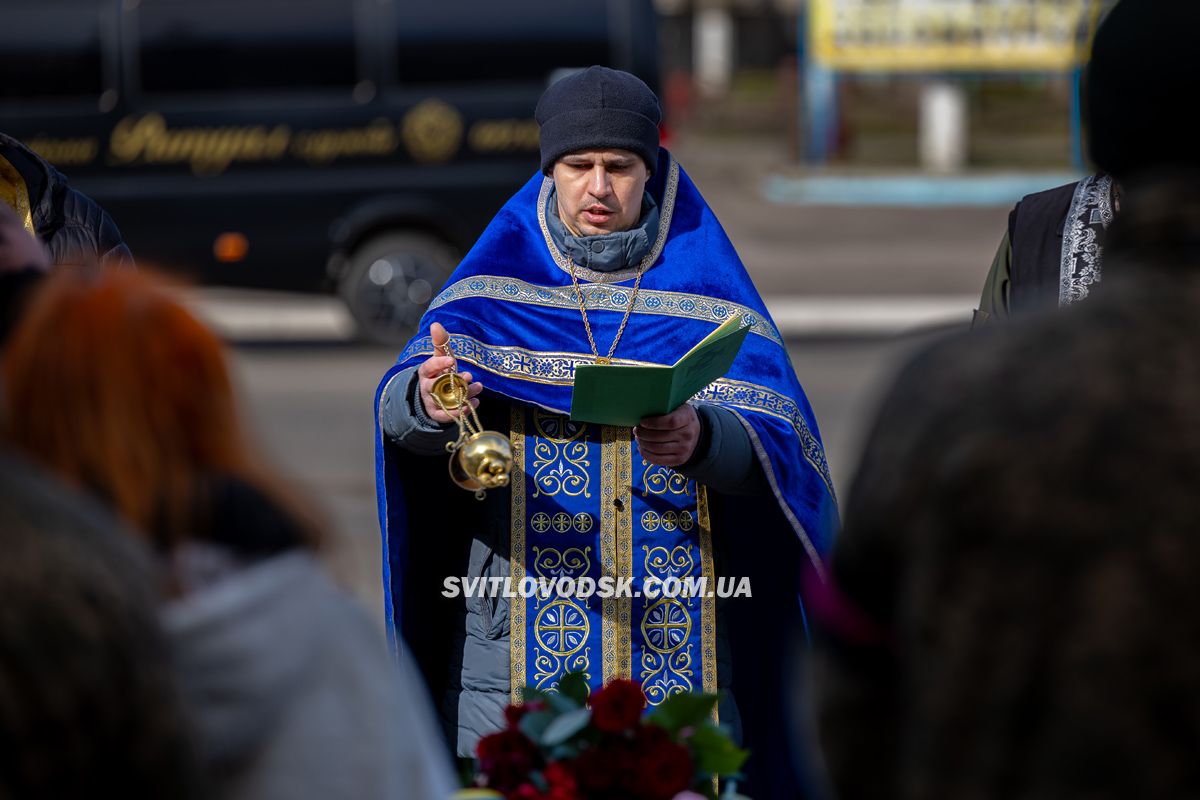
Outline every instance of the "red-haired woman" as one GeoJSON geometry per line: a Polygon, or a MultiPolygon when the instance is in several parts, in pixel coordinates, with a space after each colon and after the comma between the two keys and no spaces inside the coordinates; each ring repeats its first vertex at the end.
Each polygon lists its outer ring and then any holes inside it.
{"type": "Polygon", "coordinates": [[[90,490],[110,504],[159,556],[164,567],[164,619],[174,643],[183,691],[193,710],[216,795],[230,798],[445,797],[451,790],[448,767],[423,696],[403,686],[368,615],[326,578],[314,555],[318,531],[256,461],[245,442],[222,346],[213,333],[175,300],[162,284],[145,274],[111,272],[93,281],[63,274],[50,277],[32,301],[3,356],[8,441],[69,483],[90,490]]]}

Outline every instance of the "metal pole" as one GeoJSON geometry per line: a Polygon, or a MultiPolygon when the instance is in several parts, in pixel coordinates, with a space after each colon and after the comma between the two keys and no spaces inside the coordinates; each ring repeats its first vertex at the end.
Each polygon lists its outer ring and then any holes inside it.
{"type": "Polygon", "coordinates": [[[804,85],[805,99],[804,107],[807,119],[807,133],[806,149],[807,159],[810,164],[821,165],[829,163],[836,145],[837,127],[837,105],[836,76],[834,72],[809,59],[806,65],[804,85]]]}
{"type": "Polygon", "coordinates": [[[828,0],[808,0],[808,8],[798,17],[798,41],[803,49],[802,58],[798,58],[802,71],[800,86],[803,94],[800,106],[803,116],[801,129],[805,131],[805,156],[808,163],[814,165],[824,165],[830,161],[836,147],[838,118],[836,73],[818,60],[815,38],[821,29],[815,18],[818,13],[829,14],[823,4],[828,0]]]}
{"type": "Polygon", "coordinates": [[[1086,168],[1082,127],[1082,79],[1083,71],[1082,67],[1077,67],[1072,72],[1071,78],[1072,82],[1070,110],[1070,141],[1072,165],[1076,171],[1083,173],[1086,168]]]}

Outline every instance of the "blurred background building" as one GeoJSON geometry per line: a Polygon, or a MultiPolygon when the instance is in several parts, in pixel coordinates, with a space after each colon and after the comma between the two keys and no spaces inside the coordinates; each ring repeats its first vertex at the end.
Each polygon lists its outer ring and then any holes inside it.
{"type": "Polygon", "coordinates": [[[1082,166],[1077,85],[1096,23],[1114,0],[655,0],[661,21],[662,71],[670,114],[679,124],[695,121],[720,129],[766,129],[788,138],[795,152],[815,164],[837,163],[893,167],[920,165],[946,173],[970,167],[1041,167],[1082,166]]]}
{"type": "MultiPolygon", "coordinates": [[[[402,341],[459,257],[536,163],[537,133],[531,109],[546,84],[568,71],[599,62],[633,71],[659,91],[667,114],[667,145],[752,141],[776,154],[768,200],[786,203],[895,202],[875,184],[813,182],[796,166],[841,167],[851,175],[906,170],[953,175],[971,171],[1082,172],[1079,79],[1092,33],[1108,0],[634,0],[487,3],[415,4],[393,0],[214,0],[201,5],[181,0],[41,0],[0,6],[0,129],[30,145],[112,212],[139,258],[213,285],[335,293],[345,301],[361,333],[381,341],[402,341]]],[[[1046,180],[1040,175],[1024,181],[937,188],[944,202],[1010,202],[1046,180]]],[[[903,200],[925,185],[911,182],[890,187],[903,200]]]]}

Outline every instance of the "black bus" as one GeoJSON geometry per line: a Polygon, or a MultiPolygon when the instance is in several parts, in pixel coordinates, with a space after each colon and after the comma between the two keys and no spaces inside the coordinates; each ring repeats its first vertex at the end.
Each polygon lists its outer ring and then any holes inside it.
{"type": "Polygon", "coordinates": [[[112,214],[139,262],[181,272],[201,284],[306,291],[336,291],[345,299],[365,336],[391,341],[406,335],[450,271],[501,204],[536,170],[538,135],[531,113],[542,90],[559,75],[596,63],[627,69],[656,87],[657,45],[651,0],[8,0],[0,5],[0,129],[38,151],[112,214]]]}

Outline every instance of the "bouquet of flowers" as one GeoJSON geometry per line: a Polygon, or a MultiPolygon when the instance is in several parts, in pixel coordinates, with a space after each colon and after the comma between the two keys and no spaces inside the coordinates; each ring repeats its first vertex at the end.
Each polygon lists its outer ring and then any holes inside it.
{"type": "Polygon", "coordinates": [[[583,673],[569,673],[561,679],[555,693],[525,687],[522,705],[506,708],[506,729],[480,739],[476,751],[481,782],[508,800],[709,800],[717,797],[717,776],[728,778],[724,798],[737,798],[735,780],[748,753],[736,747],[727,734],[711,721],[716,695],[682,693],[670,697],[648,715],[642,715],[647,701],[639,684],[618,678],[588,697],[588,686],[583,673]]]}

